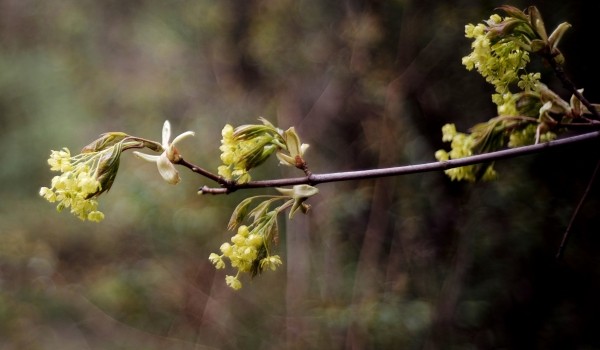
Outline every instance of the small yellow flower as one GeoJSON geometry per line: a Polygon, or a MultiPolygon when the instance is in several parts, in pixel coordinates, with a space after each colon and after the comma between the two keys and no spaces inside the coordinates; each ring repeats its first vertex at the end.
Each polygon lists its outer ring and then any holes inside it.
{"type": "Polygon", "coordinates": [[[209,260],[214,264],[216,269],[223,269],[225,266],[225,264],[222,258],[223,256],[215,253],[211,253],[209,256],[209,260]]]}
{"type": "Polygon", "coordinates": [[[262,259],[260,263],[262,268],[264,269],[269,268],[274,271],[277,267],[278,266],[282,264],[282,262],[279,256],[278,255],[274,255],[266,258],[262,259]]]}
{"type": "Polygon", "coordinates": [[[238,290],[242,288],[242,284],[237,275],[235,276],[227,275],[226,278],[226,284],[235,290],[238,290]]]}
{"type": "Polygon", "coordinates": [[[226,256],[228,256],[232,254],[233,249],[231,245],[230,244],[226,242],[227,243],[223,243],[220,248],[221,252],[226,256]]]}
{"type": "Polygon", "coordinates": [[[447,151],[443,150],[439,149],[441,150],[436,151],[435,154],[435,158],[439,161],[445,161],[449,160],[449,155],[447,151]]]}
{"type": "Polygon", "coordinates": [[[90,221],[99,222],[103,220],[104,219],[104,215],[102,212],[98,211],[92,211],[88,214],[87,219],[90,221]]]}

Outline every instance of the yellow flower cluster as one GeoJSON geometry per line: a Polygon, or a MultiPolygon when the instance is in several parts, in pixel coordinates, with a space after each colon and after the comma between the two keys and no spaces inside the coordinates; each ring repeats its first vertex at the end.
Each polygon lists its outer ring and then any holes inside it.
{"type": "MultiPolygon", "coordinates": [[[[453,124],[448,124],[443,127],[443,141],[451,143],[451,151],[439,150],[435,153],[436,160],[445,161],[498,150],[504,147],[516,147],[534,143],[550,141],[557,136],[552,130],[564,120],[568,122],[573,118],[580,115],[579,100],[574,97],[569,104],[541,82],[541,73],[526,70],[530,60],[530,54],[537,53],[554,64],[562,65],[565,61],[557,46],[563,35],[570,26],[567,22],[562,23],[548,36],[541,15],[535,6],[529,6],[525,12],[508,5],[498,7],[509,16],[503,17],[495,13],[487,20],[475,25],[471,24],[465,25],[465,36],[471,40],[472,53],[462,58],[462,62],[467,70],[476,70],[496,89],[491,99],[497,106],[498,115],[487,122],[477,124],[470,128],[470,134],[459,133],[453,124]],[[563,120],[555,120],[558,115],[563,115],[563,120]],[[521,91],[514,92],[510,89],[521,91]]],[[[493,179],[496,175],[493,169],[493,163],[471,165],[447,170],[445,172],[454,180],[463,180],[472,181],[493,179]]]]}
{"type": "Polygon", "coordinates": [[[284,131],[276,127],[264,118],[258,118],[263,124],[252,124],[242,125],[235,128],[228,124],[222,129],[222,137],[220,149],[222,165],[218,167],[218,174],[225,179],[239,183],[248,183],[251,179],[249,171],[266,161],[270,155],[276,152],[281,165],[292,166],[306,171],[306,164],[303,156],[310,145],[302,143],[293,126],[284,131]]]}
{"type": "Polygon", "coordinates": [[[229,259],[232,267],[238,270],[236,276],[226,275],[226,284],[235,290],[241,289],[242,284],[239,278],[240,273],[252,273],[256,270],[260,271],[267,268],[275,270],[277,266],[282,264],[280,257],[277,255],[269,255],[268,248],[266,242],[267,239],[264,234],[265,230],[261,229],[256,229],[251,230],[245,225],[240,225],[236,233],[231,239],[231,243],[225,243],[221,245],[220,250],[222,254],[210,253],[209,260],[213,263],[217,269],[221,269],[225,268],[224,258],[229,259]]]}
{"type": "Polygon", "coordinates": [[[41,187],[39,194],[51,203],[58,202],[57,210],[61,211],[65,208],[70,208],[72,213],[82,220],[87,220],[99,222],[104,218],[104,214],[97,210],[98,204],[94,196],[101,192],[102,188],[101,183],[98,179],[98,166],[107,151],[84,153],[72,157],[68,148],[64,148],[59,151],[52,151],[48,161],[51,171],[57,171],[63,173],[59,176],[55,176],[52,180],[51,187],[41,187]]]}
{"type": "Polygon", "coordinates": [[[236,179],[239,183],[249,182],[250,177],[244,163],[239,161],[239,156],[240,152],[236,152],[238,147],[233,136],[234,130],[233,126],[226,124],[222,131],[222,137],[220,149],[222,153],[220,157],[223,163],[224,164],[218,167],[218,174],[223,177],[229,180],[236,179]]]}
{"type": "Polygon", "coordinates": [[[508,146],[512,148],[522,146],[533,144],[536,140],[536,138],[538,142],[547,142],[556,139],[557,135],[554,133],[549,131],[544,133],[539,133],[539,129],[535,124],[530,124],[520,130],[516,130],[510,133],[509,139],[508,146]]]}
{"type": "MultiPolygon", "coordinates": [[[[473,134],[458,133],[454,124],[447,124],[442,127],[442,141],[451,143],[451,148],[450,152],[443,150],[436,151],[435,156],[438,161],[446,161],[450,159],[455,159],[467,157],[473,155],[473,148],[477,141],[473,134]]],[[[452,180],[464,180],[473,182],[477,180],[477,165],[469,165],[466,166],[444,170],[445,172],[452,180]]],[[[482,177],[483,180],[490,180],[495,178],[496,174],[492,166],[487,166],[482,177]]]]}
{"type": "Polygon", "coordinates": [[[523,87],[529,89],[533,87],[540,77],[539,73],[535,74],[521,74],[530,60],[530,52],[524,49],[527,37],[512,36],[507,40],[502,40],[497,29],[503,27],[503,23],[515,20],[509,17],[503,18],[495,13],[485,24],[481,23],[476,25],[471,24],[465,25],[465,36],[474,40],[471,45],[472,51],[468,56],[463,57],[462,62],[468,70],[476,69],[490,84],[494,85],[497,94],[504,94],[509,91],[509,85],[517,83],[523,87]]]}
{"type": "Polygon", "coordinates": [[[517,104],[516,103],[517,99],[515,95],[509,92],[502,94],[496,94],[492,95],[492,100],[497,106],[497,111],[499,116],[516,116],[520,114],[517,108],[517,104]]]}
{"type": "Polygon", "coordinates": [[[278,140],[276,138],[278,134],[276,129],[269,125],[252,125],[242,126],[234,130],[232,125],[226,124],[222,131],[222,137],[220,149],[222,153],[220,157],[224,165],[218,166],[218,174],[226,179],[235,181],[239,183],[246,183],[252,179],[248,171],[264,162],[270,155],[280,147],[281,143],[277,144],[278,140]]]}

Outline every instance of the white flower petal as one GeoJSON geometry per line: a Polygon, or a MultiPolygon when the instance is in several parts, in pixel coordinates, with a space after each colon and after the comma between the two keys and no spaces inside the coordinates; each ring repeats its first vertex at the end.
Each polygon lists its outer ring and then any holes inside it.
{"type": "Polygon", "coordinates": [[[177,184],[180,180],[179,174],[175,167],[167,157],[166,153],[162,153],[160,157],[158,157],[157,164],[159,173],[160,173],[164,180],[171,184],[177,184]]]}
{"type": "Polygon", "coordinates": [[[196,134],[192,131],[187,131],[179,135],[172,141],[171,145],[174,145],[184,139],[191,136],[193,136],[196,134]]]}
{"type": "Polygon", "coordinates": [[[150,155],[136,151],[133,151],[134,155],[141,159],[145,160],[149,162],[154,162],[155,164],[158,160],[159,156],[155,155],[150,155]]]}
{"type": "Polygon", "coordinates": [[[162,146],[165,148],[167,148],[169,144],[169,141],[171,133],[171,129],[170,124],[168,120],[166,120],[163,126],[162,133],[162,146]]]}

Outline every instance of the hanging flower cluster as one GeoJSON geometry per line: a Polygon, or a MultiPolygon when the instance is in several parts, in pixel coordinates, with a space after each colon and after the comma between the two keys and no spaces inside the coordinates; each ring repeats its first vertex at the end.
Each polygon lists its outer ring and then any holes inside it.
{"type": "Polygon", "coordinates": [[[270,240],[266,237],[276,236],[277,232],[276,219],[276,215],[274,211],[269,214],[272,218],[266,227],[255,227],[251,231],[247,225],[239,226],[237,232],[231,239],[231,243],[226,242],[221,245],[220,250],[222,254],[210,253],[209,260],[214,264],[217,269],[225,268],[224,257],[230,260],[231,266],[237,269],[236,275],[226,275],[226,282],[231,288],[237,290],[241,288],[240,273],[249,273],[253,276],[266,267],[275,270],[277,266],[282,263],[279,255],[271,255],[268,248],[270,240]]]}
{"type": "MultiPolygon", "coordinates": [[[[98,210],[98,202],[94,199],[102,190],[102,186],[98,174],[102,160],[113,157],[114,149],[107,150],[103,152],[85,153],[72,157],[68,148],[64,148],[59,151],[52,151],[48,162],[52,171],[58,171],[62,174],[53,178],[50,187],[42,187],[39,194],[51,203],[58,202],[57,210],[61,211],[66,208],[70,208],[71,213],[83,220],[87,220],[99,222],[104,218],[104,214],[98,210]]],[[[115,171],[108,167],[107,172],[115,171]]],[[[112,163],[117,165],[118,159],[112,163]]]]}
{"type": "Polygon", "coordinates": [[[235,275],[226,275],[225,279],[228,286],[235,290],[241,289],[242,285],[240,278],[241,273],[248,273],[253,277],[267,269],[274,270],[282,264],[280,256],[272,254],[272,245],[278,242],[278,230],[277,216],[290,207],[289,219],[299,210],[305,213],[311,208],[304,202],[310,197],[318,193],[318,189],[308,185],[298,185],[291,188],[276,188],[282,195],[272,195],[256,196],[245,199],[235,208],[228,225],[229,230],[237,229],[237,233],[231,237],[231,243],[227,242],[222,244],[220,248],[221,254],[211,253],[209,259],[217,269],[223,269],[226,265],[224,259],[228,259],[232,267],[238,270],[235,275]],[[248,211],[250,204],[257,199],[264,199],[261,203],[256,205],[252,210],[248,211]],[[281,205],[271,209],[272,204],[279,201],[285,201],[281,205]],[[251,223],[247,225],[241,224],[246,219],[250,219],[251,223]]]}

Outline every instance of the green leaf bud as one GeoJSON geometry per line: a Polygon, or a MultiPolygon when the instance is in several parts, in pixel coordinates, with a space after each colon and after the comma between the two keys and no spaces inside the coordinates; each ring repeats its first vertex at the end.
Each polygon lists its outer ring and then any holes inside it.
{"type": "Polygon", "coordinates": [[[531,41],[530,48],[531,52],[537,53],[539,52],[543,52],[547,47],[546,42],[540,39],[536,39],[531,41]]]}
{"type": "Polygon", "coordinates": [[[125,133],[121,132],[108,132],[100,135],[100,137],[91,143],[85,146],[81,151],[81,153],[86,153],[97,152],[105,149],[112,146],[117,143],[129,136],[125,133]]]}
{"type": "Polygon", "coordinates": [[[530,23],[535,32],[539,38],[546,42],[548,41],[548,38],[543,20],[541,14],[538,9],[534,6],[530,6],[527,11],[530,17],[530,23]]]}
{"type": "Polygon", "coordinates": [[[517,18],[523,21],[528,21],[529,17],[521,10],[513,6],[507,5],[503,5],[497,8],[498,9],[503,11],[511,17],[517,18]]]}
{"type": "Polygon", "coordinates": [[[100,183],[101,187],[96,193],[92,193],[85,199],[100,195],[102,193],[109,191],[113,184],[119,169],[120,162],[120,158],[122,151],[123,143],[119,143],[114,145],[112,150],[102,155],[99,161],[98,167],[96,171],[96,178],[100,183]]]}
{"type": "Polygon", "coordinates": [[[238,226],[245,218],[247,213],[248,207],[251,202],[255,197],[250,197],[245,199],[237,205],[233,212],[231,217],[227,226],[228,230],[231,230],[238,226]]]}

